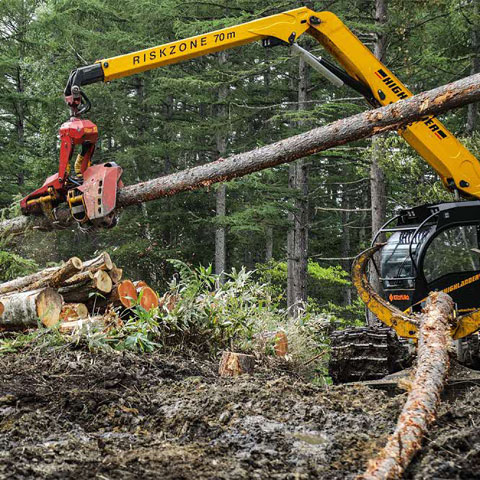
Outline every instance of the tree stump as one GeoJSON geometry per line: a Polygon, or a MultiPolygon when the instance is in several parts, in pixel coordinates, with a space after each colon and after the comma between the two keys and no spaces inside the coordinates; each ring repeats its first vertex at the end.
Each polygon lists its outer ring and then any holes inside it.
{"type": "Polygon", "coordinates": [[[220,362],[219,371],[219,376],[236,376],[244,374],[252,374],[254,370],[255,364],[255,357],[252,355],[243,354],[226,351],[222,353],[222,357],[220,362]]]}
{"type": "Polygon", "coordinates": [[[286,333],[282,331],[278,331],[275,335],[274,340],[275,342],[274,349],[276,356],[283,357],[285,357],[288,353],[288,339],[286,333]]]}

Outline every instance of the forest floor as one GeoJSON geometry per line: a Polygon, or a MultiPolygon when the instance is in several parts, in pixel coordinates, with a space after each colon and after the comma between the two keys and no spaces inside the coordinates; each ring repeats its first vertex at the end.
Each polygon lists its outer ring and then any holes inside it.
{"type": "MultiPolygon", "coordinates": [[[[218,364],[186,356],[115,354],[94,354],[63,349],[54,351],[14,353],[0,358],[0,478],[83,479],[151,478],[174,479],[339,479],[352,478],[363,471],[367,460],[383,443],[394,426],[406,394],[391,396],[384,392],[363,386],[313,386],[280,365],[260,367],[254,375],[231,379],[219,378],[216,372],[218,364]]],[[[431,431],[423,449],[408,470],[405,478],[424,479],[480,478],[480,387],[470,386],[442,403],[438,420],[431,431]]]]}

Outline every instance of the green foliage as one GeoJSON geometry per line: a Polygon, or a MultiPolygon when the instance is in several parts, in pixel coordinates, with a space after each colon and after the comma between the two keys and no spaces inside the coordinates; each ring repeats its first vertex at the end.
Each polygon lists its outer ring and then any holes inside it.
{"type": "Polygon", "coordinates": [[[179,300],[173,310],[166,315],[166,321],[177,328],[179,333],[187,337],[201,348],[213,352],[232,345],[239,341],[251,340],[255,323],[262,319],[273,317],[279,315],[276,304],[272,298],[268,286],[254,281],[252,272],[248,272],[243,268],[238,271],[233,268],[231,273],[225,275],[225,280],[222,284],[219,276],[212,273],[211,265],[207,267],[200,266],[194,269],[183,262],[175,260],[173,264],[180,273],[180,279],[171,284],[171,294],[177,296],[179,300]]]}
{"type": "Polygon", "coordinates": [[[8,251],[0,250],[0,281],[6,281],[33,273],[38,270],[38,265],[32,260],[24,258],[17,254],[8,251]]]}
{"type": "Polygon", "coordinates": [[[68,343],[65,337],[61,335],[56,327],[48,328],[39,322],[37,328],[26,333],[21,332],[17,333],[4,333],[0,334],[0,356],[30,349],[42,350],[42,349],[62,347],[68,343]]]}
{"type": "MultiPolygon", "coordinates": [[[[349,279],[349,274],[338,265],[324,267],[310,259],[307,266],[308,282],[308,294],[316,306],[326,305],[329,301],[340,302],[343,294],[342,288],[351,285],[349,279]]],[[[285,291],[287,280],[287,263],[271,260],[270,262],[257,265],[258,274],[261,282],[269,283],[277,299],[281,299],[285,300],[285,291]]]]}

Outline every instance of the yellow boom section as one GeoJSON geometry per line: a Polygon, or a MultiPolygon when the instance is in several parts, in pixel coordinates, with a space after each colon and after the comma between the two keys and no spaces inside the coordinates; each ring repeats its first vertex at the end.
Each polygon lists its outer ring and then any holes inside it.
{"type": "MultiPolygon", "coordinates": [[[[387,105],[413,95],[372,53],[345,25],[337,16],[329,12],[316,12],[304,7],[208,33],[123,55],[99,61],[103,70],[105,82],[182,61],[272,37],[291,45],[305,32],[312,36],[340,63],[350,76],[369,87],[377,101],[382,105],[387,105]]],[[[434,117],[429,117],[403,128],[399,133],[438,173],[446,187],[451,190],[457,189],[462,195],[480,198],[480,162],[434,117]]]]}
{"type": "Polygon", "coordinates": [[[104,81],[108,81],[170,64],[177,63],[196,57],[250,43],[269,37],[274,37],[288,43],[292,43],[309,28],[308,19],[314,12],[306,8],[300,8],[294,10],[215,31],[181,40],[100,61],[102,65],[105,77],[104,81]]]}
{"type": "MultiPolygon", "coordinates": [[[[411,92],[400,82],[344,24],[338,17],[328,11],[316,14],[322,22],[318,25],[312,25],[308,32],[322,44],[326,50],[330,52],[352,77],[369,86],[373,94],[381,105],[387,105],[412,96],[411,92]]],[[[480,198],[480,163],[445,127],[436,117],[429,117],[424,120],[413,124],[398,132],[436,171],[440,176],[445,186],[450,189],[454,187],[466,196],[480,198]]]]}

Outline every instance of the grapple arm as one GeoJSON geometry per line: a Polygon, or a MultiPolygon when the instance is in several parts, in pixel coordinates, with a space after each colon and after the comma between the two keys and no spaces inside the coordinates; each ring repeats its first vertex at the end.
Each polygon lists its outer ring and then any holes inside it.
{"type": "MultiPolygon", "coordinates": [[[[385,300],[376,292],[368,281],[367,270],[368,263],[372,258],[374,254],[382,248],[384,244],[378,244],[366,250],[356,257],[352,269],[352,281],[360,297],[370,311],[381,321],[386,325],[393,328],[400,337],[417,339],[418,327],[414,317],[402,312],[385,300]]],[[[475,332],[480,329],[480,310],[479,310],[460,316],[456,320],[455,327],[452,328],[451,333],[453,339],[459,339],[467,336],[475,332]]]]}

